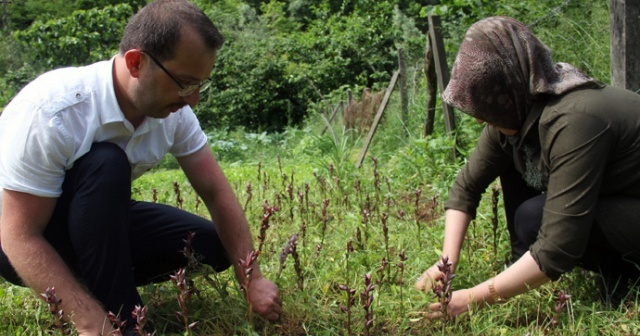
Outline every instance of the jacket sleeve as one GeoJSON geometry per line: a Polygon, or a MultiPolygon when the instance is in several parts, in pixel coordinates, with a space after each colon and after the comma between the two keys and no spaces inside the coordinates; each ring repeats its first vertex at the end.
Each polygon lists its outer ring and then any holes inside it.
{"type": "Polygon", "coordinates": [[[503,137],[499,132],[491,127],[487,126],[482,131],[475,149],[462,169],[458,174],[452,187],[449,192],[449,196],[447,200],[444,204],[445,209],[454,209],[462,211],[470,215],[475,218],[477,208],[482,195],[490,184],[512,164],[513,160],[510,154],[501,144],[501,137],[503,137]]]}

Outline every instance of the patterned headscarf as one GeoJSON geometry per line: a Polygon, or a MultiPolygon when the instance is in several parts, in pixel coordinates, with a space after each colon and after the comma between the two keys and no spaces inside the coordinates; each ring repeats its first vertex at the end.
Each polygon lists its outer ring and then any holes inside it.
{"type": "Polygon", "coordinates": [[[553,63],[549,48],[536,38],[530,29],[520,22],[508,17],[490,17],[477,22],[470,27],[464,38],[452,69],[452,77],[442,96],[445,102],[476,118],[507,129],[520,130],[530,109],[532,100],[539,94],[547,94],[558,95],[594,80],[570,64],[564,63],[553,63]]]}

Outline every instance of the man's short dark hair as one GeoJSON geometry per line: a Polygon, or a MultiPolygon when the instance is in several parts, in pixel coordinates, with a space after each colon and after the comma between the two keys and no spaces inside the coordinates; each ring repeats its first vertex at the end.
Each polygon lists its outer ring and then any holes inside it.
{"type": "Polygon", "coordinates": [[[188,0],[157,0],[147,5],[131,18],[126,27],[120,45],[120,53],[124,54],[127,50],[140,49],[153,55],[161,61],[172,59],[175,55],[176,47],[179,41],[182,28],[188,27],[194,29],[200,36],[206,47],[217,51],[222,45],[224,41],[223,37],[211,20],[195,4],[188,0]]]}

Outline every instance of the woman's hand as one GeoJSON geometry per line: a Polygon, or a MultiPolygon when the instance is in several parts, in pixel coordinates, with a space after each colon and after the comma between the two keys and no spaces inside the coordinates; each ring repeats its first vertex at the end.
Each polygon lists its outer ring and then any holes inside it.
{"type": "MultiPolygon", "coordinates": [[[[444,274],[437,265],[443,261],[438,261],[432,266],[424,272],[416,282],[415,287],[418,291],[430,292],[436,282],[444,278],[444,274]]],[[[450,265],[451,273],[454,273],[455,268],[455,264],[450,265]]]]}
{"type": "MultiPolygon", "coordinates": [[[[463,289],[455,291],[451,294],[451,299],[447,306],[447,316],[452,319],[468,311],[471,303],[471,289],[463,289]]],[[[442,318],[445,316],[442,310],[442,305],[440,302],[436,302],[429,305],[429,311],[424,315],[429,319],[435,319],[442,318]]]]}

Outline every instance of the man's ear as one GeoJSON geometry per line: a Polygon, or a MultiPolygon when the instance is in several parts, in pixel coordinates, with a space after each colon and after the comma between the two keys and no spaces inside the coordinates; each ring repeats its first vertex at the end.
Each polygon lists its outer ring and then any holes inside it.
{"type": "Polygon", "coordinates": [[[136,78],[140,77],[140,71],[144,53],[137,49],[131,49],[124,54],[125,63],[131,77],[136,78]]]}

